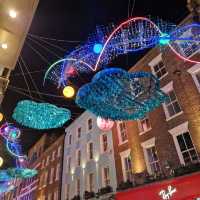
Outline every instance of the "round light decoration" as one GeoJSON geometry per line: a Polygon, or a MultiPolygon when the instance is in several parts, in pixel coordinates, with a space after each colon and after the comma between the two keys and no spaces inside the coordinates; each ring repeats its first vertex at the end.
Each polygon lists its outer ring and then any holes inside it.
{"type": "Polygon", "coordinates": [[[74,88],[70,86],[66,86],[63,90],[63,95],[67,98],[72,98],[74,96],[75,92],[74,88]]]}
{"type": "Polygon", "coordinates": [[[2,167],[3,163],[4,162],[2,157],[0,157],[0,167],[2,167]]]}
{"type": "Polygon", "coordinates": [[[0,123],[2,121],[4,117],[2,113],[0,113],[0,123]]]}
{"type": "Polygon", "coordinates": [[[97,117],[97,126],[103,131],[107,131],[111,130],[114,124],[114,121],[108,119],[104,119],[100,117],[97,117]]]}

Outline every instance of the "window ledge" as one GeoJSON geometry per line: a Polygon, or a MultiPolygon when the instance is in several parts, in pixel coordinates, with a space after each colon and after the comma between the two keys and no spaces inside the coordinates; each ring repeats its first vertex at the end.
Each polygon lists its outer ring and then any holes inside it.
{"type": "Polygon", "coordinates": [[[118,145],[119,145],[119,146],[124,144],[128,142],[128,139],[122,142],[120,141],[118,145]]]}
{"type": "Polygon", "coordinates": [[[166,121],[170,121],[170,120],[179,116],[183,114],[183,111],[180,112],[170,117],[166,118],[166,121]]]}
{"type": "Polygon", "coordinates": [[[160,81],[166,77],[167,75],[168,77],[168,71],[166,74],[159,78],[159,82],[160,81]]]}
{"type": "Polygon", "coordinates": [[[150,128],[147,130],[139,133],[140,136],[150,131],[151,130],[153,129],[151,128],[150,128]]]}

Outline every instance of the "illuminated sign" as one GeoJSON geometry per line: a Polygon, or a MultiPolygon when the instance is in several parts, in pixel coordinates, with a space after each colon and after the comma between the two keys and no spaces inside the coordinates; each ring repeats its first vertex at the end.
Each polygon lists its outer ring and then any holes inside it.
{"type": "Polygon", "coordinates": [[[160,195],[162,199],[165,200],[170,200],[174,193],[176,193],[177,189],[176,191],[176,188],[173,188],[170,184],[166,190],[164,190],[164,189],[159,192],[159,197],[160,195]]]}

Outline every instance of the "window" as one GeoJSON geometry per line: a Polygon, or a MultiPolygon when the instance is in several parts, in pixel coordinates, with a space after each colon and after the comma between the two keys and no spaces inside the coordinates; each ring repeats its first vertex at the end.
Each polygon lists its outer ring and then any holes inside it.
{"type": "MultiPolygon", "coordinates": [[[[177,50],[179,51],[177,52],[181,52],[181,55],[188,57],[189,57],[195,54],[199,49],[199,43],[197,42],[191,41],[193,42],[189,41],[178,40],[176,41],[171,45],[177,50]]],[[[180,32],[176,37],[188,38],[192,37],[193,39],[197,39],[198,41],[199,37],[199,34],[194,34],[192,30],[192,28],[188,29],[183,33],[180,32]]]]}
{"type": "Polygon", "coordinates": [[[92,128],[92,119],[90,119],[92,118],[88,119],[88,130],[91,130],[92,128]]]}
{"type": "Polygon", "coordinates": [[[159,163],[159,158],[158,160],[157,152],[155,146],[151,147],[146,149],[148,158],[149,165],[151,169],[151,171],[154,175],[155,174],[161,171],[159,163]]]}
{"type": "Polygon", "coordinates": [[[183,113],[182,112],[182,111],[177,98],[175,92],[173,88],[173,83],[171,80],[171,82],[167,84],[167,85],[162,88],[163,92],[165,92],[168,98],[167,99],[163,105],[164,111],[165,111],[166,119],[167,120],[168,120],[177,116],[183,113]]]}
{"type": "Polygon", "coordinates": [[[124,181],[130,180],[131,182],[132,180],[132,167],[130,153],[130,149],[129,149],[125,151],[120,153],[122,166],[123,176],[124,181]]]}
{"type": "Polygon", "coordinates": [[[167,75],[166,67],[165,66],[162,60],[160,61],[155,65],[154,64],[153,69],[154,73],[158,79],[160,79],[166,75],[167,75]]]}
{"type": "Polygon", "coordinates": [[[101,138],[102,140],[101,145],[102,143],[102,151],[103,153],[107,151],[108,149],[108,139],[107,134],[103,134],[101,138]]]}
{"type": "Polygon", "coordinates": [[[92,173],[91,172],[88,176],[88,190],[89,192],[93,192],[94,186],[94,174],[92,173]]]}
{"type": "Polygon", "coordinates": [[[67,169],[68,167],[68,173],[72,172],[71,171],[71,157],[68,157],[67,166],[68,164],[67,169]]]}
{"type": "Polygon", "coordinates": [[[46,165],[47,167],[49,165],[50,157],[51,156],[47,156],[46,165]]]}
{"type": "Polygon", "coordinates": [[[77,130],[77,137],[78,139],[81,138],[81,128],[80,126],[77,130]]]}
{"type": "Polygon", "coordinates": [[[61,152],[62,148],[60,145],[58,148],[57,157],[60,157],[61,156],[61,152]]]}
{"type": "Polygon", "coordinates": [[[185,164],[191,163],[199,160],[198,159],[197,153],[195,149],[189,133],[190,132],[186,132],[177,136],[177,140],[179,145],[180,150],[182,154],[185,164]]]}
{"type": "Polygon", "coordinates": [[[56,175],[55,180],[59,180],[60,172],[60,163],[58,163],[56,169],[56,175]]]}
{"type": "Polygon", "coordinates": [[[93,143],[91,141],[88,145],[88,159],[91,160],[93,159],[93,143]]]}
{"type": "Polygon", "coordinates": [[[79,195],[80,193],[80,179],[77,179],[76,182],[76,194],[79,195]]]}
{"type": "Polygon", "coordinates": [[[53,150],[52,155],[51,161],[54,161],[55,159],[55,157],[56,151],[54,151],[53,150]]]}
{"type": "Polygon", "coordinates": [[[123,144],[123,143],[127,142],[127,135],[126,126],[125,122],[118,122],[118,132],[119,140],[119,144],[123,144]]]}
{"type": "Polygon", "coordinates": [[[102,178],[103,176],[103,182],[105,188],[107,186],[110,185],[110,172],[109,167],[104,167],[103,170],[103,174],[102,178]]]}
{"type": "Polygon", "coordinates": [[[56,191],[54,193],[54,200],[58,200],[58,189],[56,189],[56,191]]]}
{"type": "Polygon", "coordinates": [[[79,166],[81,165],[81,151],[79,150],[77,150],[76,157],[78,167],[79,166]]]}
{"type": "Polygon", "coordinates": [[[72,143],[72,135],[70,133],[68,143],[70,146],[72,143]]]}
{"type": "Polygon", "coordinates": [[[42,163],[41,169],[43,169],[45,166],[45,158],[44,160],[43,158],[42,163]]]}
{"type": "Polygon", "coordinates": [[[66,200],[69,200],[70,188],[70,184],[67,184],[66,191],[66,200]]]}
{"type": "Polygon", "coordinates": [[[169,117],[172,117],[182,111],[181,110],[181,109],[176,96],[174,90],[172,90],[167,93],[168,99],[165,103],[165,104],[167,111],[169,117]]]}
{"type": "Polygon", "coordinates": [[[169,133],[173,136],[174,143],[181,163],[182,164],[184,165],[192,162],[195,162],[199,160],[198,155],[195,148],[190,135],[188,127],[188,121],[185,122],[177,126],[170,130],[169,129],[169,133]]]}
{"type": "Polygon", "coordinates": [[[46,186],[47,185],[48,175],[48,171],[46,171],[44,175],[44,185],[42,186],[46,186]]]}
{"type": "Polygon", "coordinates": [[[149,64],[149,65],[151,68],[153,74],[159,79],[161,79],[167,75],[168,73],[164,64],[162,60],[162,54],[160,54],[156,56],[149,64]]]}
{"type": "Polygon", "coordinates": [[[151,128],[149,117],[146,117],[138,121],[138,124],[140,133],[144,133],[150,130],[151,128]]]}
{"type": "Polygon", "coordinates": [[[49,193],[48,196],[48,200],[52,200],[52,193],[49,193]]]}
{"type": "Polygon", "coordinates": [[[50,183],[49,181],[50,184],[53,183],[54,175],[54,168],[52,166],[50,174],[50,183]]]}
{"type": "Polygon", "coordinates": [[[200,65],[198,64],[197,64],[193,66],[187,71],[192,75],[192,77],[199,92],[200,92],[200,65]]]}

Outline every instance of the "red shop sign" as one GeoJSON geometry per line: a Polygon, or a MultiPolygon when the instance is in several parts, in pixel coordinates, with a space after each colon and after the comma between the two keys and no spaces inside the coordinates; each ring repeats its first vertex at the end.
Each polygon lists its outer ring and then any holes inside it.
{"type": "Polygon", "coordinates": [[[115,199],[118,200],[200,200],[200,173],[196,173],[191,175],[190,175],[172,179],[160,182],[150,184],[136,188],[131,189],[126,191],[117,193],[115,199]]]}

